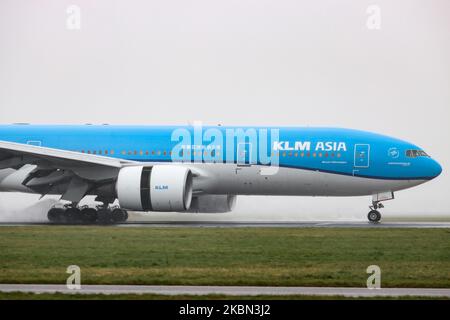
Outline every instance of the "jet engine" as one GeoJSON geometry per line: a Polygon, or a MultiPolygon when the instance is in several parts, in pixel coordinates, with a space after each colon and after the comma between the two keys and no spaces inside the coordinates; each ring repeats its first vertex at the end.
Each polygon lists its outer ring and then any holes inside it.
{"type": "Polygon", "coordinates": [[[201,195],[192,199],[191,208],[190,206],[189,212],[198,213],[224,213],[232,211],[234,209],[236,202],[236,195],[201,195]]]}
{"type": "Polygon", "coordinates": [[[181,166],[169,165],[157,165],[149,167],[137,166],[124,167],[119,172],[116,184],[116,189],[117,197],[122,208],[139,211],[163,211],[167,212],[174,211],[184,211],[189,210],[191,205],[193,185],[192,181],[193,179],[191,171],[187,168],[181,166]]]}

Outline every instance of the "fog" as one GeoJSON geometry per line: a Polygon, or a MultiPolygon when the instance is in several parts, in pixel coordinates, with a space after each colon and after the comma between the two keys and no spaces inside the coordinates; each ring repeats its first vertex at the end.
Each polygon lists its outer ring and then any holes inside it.
{"type": "MultiPolygon", "coordinates": [[[[0,4],[0,123],[27,122],[41,124],[109,123],[114,124],[184,124],[201,120],[204,124],[249,125],[337,126],[373,131],[397,137],[420,145],[444,167],[440,177],[419,187],[397,193],[395,200],[386,202],[385,217],[438,215],[450,217],[445,205],[450,187],[449,167],[450,107],[450,4],[447,0],[359,1],[234,0],[104,1],[24,1],[2,0],[0,4]]],[[[189,216],[182,214],[154,214],[155,219],[236,219],[253,220],[365,219],[371,198],[239,197],[236,212],[227,215],[189,216]]],[[[45,211],[56,199],[29,195],[0,194],[0,220],[45,218],[45,211]]]]}

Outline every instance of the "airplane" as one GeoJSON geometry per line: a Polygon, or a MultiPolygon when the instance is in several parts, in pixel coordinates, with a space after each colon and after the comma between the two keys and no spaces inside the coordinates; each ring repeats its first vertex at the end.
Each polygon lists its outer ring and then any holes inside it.
{"type": "Polygon", "coordinates": [[[393,200],[395,192],[422,184],[439,176],[442,171],[442,167],[421,148],[411,143],[387,136],[354,129],[310,127],[242,127],[189,125],[185,126],[66,125],[45,125],[14,124],[0,126],[0,192],[19,192],[59,196],[59,203],[48,211],[48,221],[56,223],[119,223],[128,220],[128,210],[139,211],[222,213],[232,211],[238,195],[283,196],[372,196],[372,202],[367,216],[370,223],[378,223],[381,219],[380,208],[384,207],[382,201],[393,200]],[[87,196],[95,196],[97,206],[80,206],[80,202],[87,196]]]}

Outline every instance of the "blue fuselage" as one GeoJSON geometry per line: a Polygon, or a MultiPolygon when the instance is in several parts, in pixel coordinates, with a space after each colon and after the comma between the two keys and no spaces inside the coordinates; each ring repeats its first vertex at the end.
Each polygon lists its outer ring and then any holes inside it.
{"type": "Polygon", "coordinates": [[[61,125],[46,126],[42,125],[1,125],[0,130],[0,140],[92,154],[142,162],[190,162],[213,163],[236,163],[242,165],[277,165],[281,167],[303,169],[352,176],[380,179],[403,180],[429,180],[439,175],[442,170],[440,165],[416,145],[397,139],[382,135],[356,130],[329,128],[273,127],[208,127],[198,128],[187,126],[118,126],[106,125],[102,126],[86,125],[67,126],[61,125]]]}

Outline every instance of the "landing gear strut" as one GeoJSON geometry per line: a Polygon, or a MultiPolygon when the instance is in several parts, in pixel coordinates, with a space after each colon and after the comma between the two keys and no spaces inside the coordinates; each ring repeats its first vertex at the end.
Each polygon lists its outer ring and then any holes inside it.
{"type": "Polygon", "coordinates": [[[114,224],[127,221],[128,217],[127,211],[118,207],[109,208],[108,205],[99,206],[95,208],[84,206],[80,207],[73,203],[74,204],[65,205],[61,207],[54,207],[49,210],[47,216],[50,222],[65,224],[81,224],[79,225],[88,224],[114,224]]]}
{"type": "Polygon", "coordinates": [[[381,219],[381,214],[377,209],[385,208],[384,207],[384,205],[378,201],[373,201],[372,204],[373,205],[368,207],[372,210],[368,213],[368,218],[369,222],[374,223],[378,223],[381,219]]]}

